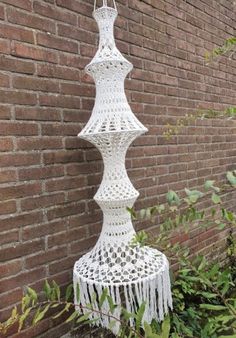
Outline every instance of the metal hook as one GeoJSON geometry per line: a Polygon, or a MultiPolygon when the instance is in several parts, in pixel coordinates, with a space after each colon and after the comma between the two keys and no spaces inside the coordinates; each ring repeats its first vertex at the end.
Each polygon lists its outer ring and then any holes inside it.
{"type": "MultiPolygon", "coordinates": [[[[107,2],[107,0],[103,0],[103,5],[104,7],[108,7],[107,2]]],[[[94,0],[94,12],[96,10],[97,4],[97,0],[94,0]]],[[[117,10],[117,8],[115,0],[113,0],[114,9],[117,10]]]]}

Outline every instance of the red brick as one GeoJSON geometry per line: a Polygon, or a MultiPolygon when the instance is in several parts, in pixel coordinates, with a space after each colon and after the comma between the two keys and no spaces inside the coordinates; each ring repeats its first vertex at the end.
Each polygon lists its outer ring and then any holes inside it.
{"type": "Polygon", "coordinates": [[[26,226],[23,228],[23,232],[22,234],[23,240],[27,241],[30,240],[38,238],[42,238],[44,236],[52,234],[59,233],[66,230],[66,224],[65,220],[59,220],[57,221],[49,222],[35,226],[35,225],[26,226]]]}
{"type": "Polygon", "coordinates": [[[20,76],[15,76],[17,77],[13,77],[13,87],[19,89],[25,89],[38,91],[55,92],[59,92],[59,85],[57,82],[45,79],[40,79],[32,77],[20,76]]]}
{"type": "Polygon", "coordinates": [[[0,138],[0,152],[7,152],[13,150],[14,146],[13,144],[13,140],[9,138],[0,138]]]}
{"type": "Polygon", "coordinates": [[[9,76],[3,73],[0,73],[0,87],[10,87],[10,80],[9,76]]]}
{"type": "Polygon", "coordinates": [[[46,184],[46,190],[50,192],[63,190],[67,190],[75,188],[77,188],[85,186],[86,182],[86,178],[84,177],[80,177],[79,180],[76,176],[76,178],[71,178],[57,179],[49,181],[46,184]]]}
{"type": "MultiPolygon", "coordinates": [[[[48,4],[43,3],[40,1],[35,1],[33,5],[34,11],[39,14],[43,17],[48,17],[58,21],[67,22],[67,23],[72,25],[76,25],[77,21],[77,16],[73,13],[68,12],[54,6],[52,6],[48,4]]],[[[54,2],[53,0],[52,3],[54,2]]]]}
{"type": "Polygon", "coordinates": [[[39,101],[41,106],[58,107],[74,109],[78,108],[78,110],[81,106],[81,99],[76,97],[70,96],[63,96],[42,94],[42,95],[39,96],[39,101]]]}
{"type": "Polygon", "coordinates": [[[45,244],[43,240],[39,239],[32,241],[21,244],[16,244],[18,245],[8,248],[0,249],[0,260],[1,262],[8,261],[24,256],[41,251],[44,249],[45,244]]]}
{"type": "Polygon", "coordinates": [[[20,169],[18,172],[20,181],[35,180],[60,177],[64,175],[64,168],[61,166],[46,166],[48,167],[38,168],[30,168],[20,169]]]}
{"type": "MultiPolygon", "coordinates": [[[[26,269],[30,269],[36,267],[34,266],[39,266],[50,262],[59,260],[67,255],[67,249],[65,245],[55,249],[45,251],[41,253],[37,254],[25,259],[25,263],[26,269]]],[[[64,242],[60,243],[63,244],[63,243],[64,242]]]]}
{"type": "Polygon", "coordinates": [[[23,166],[36,165],[40,163],[40,154],[17,154],[11,153],[13,154],[5,155],[0,155],[0,159],[1,167],[23,166]]]}
{"type": "Polygon", "coordinates": [[[37,125],[34,123],[29,123],[3,122],[0,126],[0,135],[5,136],[10,136],[8,135],[17,136],[30,136],[37,135],[38,133],[38,125],[37,125]]]}
{"type": "Polygon", "coordinates": [[[14,170],[1,170],[0,173],[0,183],[7,183],[16,181],[16,171],[14,170]]]}
{"type": "Polygon", "coordinates": [[[78,43],[72,41],[68,41],[68,39],[65,39],[57,37],[56,36],[43,33],[38,33],[37,36],[37,44],[42,46],[47,47],[54,49],[68,52],[73,53],[78,53],[78,43]]]}
{"type": "Polygon", "coordinates": [[[41,64],[43,65],[37,65],[37,72],[38,76],[53,78],[61,79],[66,80],[70,80],[75,81],[80,80],[80,72],[74,69],[71,69],[64,67],[53,65],[45,65],[41,64]]]}
{"type": "Polygon", "coordinates": [[[23,9],[28,10],[30,11],[32,7],[31,2],[30,0],[2,0],[2,2],[13,6],[18,7],[23,9]]]}
{"type": "Polygon", "coordinates": [[[44,208],[52,206],[61,204],[65,202],[65,196],[63,193],[59,193],[59,194],[50,195],[37,197],[29,198],[25,199],[21,201],[21,209],[22,211],[33,210],[44,208]]]}
{"type": "Polygon", "coordinates": [[[4,309],[10,306],[13,308],[14,305],[22,298],[23,294],[22,290],[19,287],[18,289],[12,290],[6,293],[1,293],[0,296],[0,307],[4,309]]]}
{"type": "Polygon", "coordinates": [[[84,239],[81,241],[75,242],[71,244],[71,253],[78,254],[78,252],[83,253],[81,252],[87,251],[92,247],[94,246],[97,240],[97,236],[93,236],[93,237],[85,239],[84,239]]]}
{"type": "Polygon", "coordinates": [[[0,39],[0,52],[3,54],[10,54],[11,49],[10,48],[10,41],[6,40],[4,40],[0,39]]]}
{"type": "MultiPolygon", "coordinates": [[[[12,214],[16,212],[16,202],[14,201],[10,201],[3,203],[1,201],[0,208],[0,215],[6,214],[4,215],[11,214],[12,214]]],[[[0,189],[0,195],[1,193],[1,187],[0,189]]],[[[1,243],[1,239],[0,241],[1,243]]]]}
{"type": "Polygon", "coordinates": [[[3,70],[14,72],[22,73],[27,74],[33,74],[35,69],[35,67],[33,63],[32,62],[24,61],[17,59],[12,58],[4,56],[5,55],[0,55],[0,69],[3,70]]]}
{"type": "Polygon", "coordinates": [[[33,32],[30,30],[23,28],[17,27],[7,24],[0,23],[0,37],[3,38],[25,42],[32,43],[34,42],[33,32]]]}
{"type": "Polygon", "coordinates": [[[23,45],[22,43],[14,42],[13,42],[11,46],[11,54],[17,57],[42,61],[53,63],[57,63],[57,54],[54,52],[44,49],[36,47],[32,47],[31,45],[23,45]]]}
{"type": "Polygon", "coordinates": [[[60,24],[58,24],[58,35],[64,37],[71,38],[75,40],[81,41],[90,44],[95,45],[96,41],[96,38],[94,34],[93,34],[89,31],[74,27],[66,25],[60,24]]]}
{"type": "Polygon", "coordinates": [[[62,83],[61,86],[61,93],[63,94],[77,96],[94,97],[95,95],[95,91],[94,86],[87,86],[75,84],[62,83]]]}
{"type": "Polygon", "coordinates": [[[0,19],[4,19],[5,15],[5,11],[3,6],[1,6],[0,9],[0,19]]]}
{"type": "Polygon", "coordinates": [[[0,90],[0,97],[1,103],[9,103],[22,105],[26,104],[31,105],[35,105],[37,101],[35,100],[37,99],[36,94],[32,94],[27,92],[23,92],[12,90],[0,90]]]}
{"type": "Polygon", "coordinates": [[[80,151],[56,151],[58,152],[45,153],[43,157],[44,161],[45,164],[64,163],[79,162],[83,161],[83,153],[80,151]]]}
{"type": "Polygon", "coordinates": [[[7,120],[11,118],[11,111],[10,106],[0,105],[0,119],[2,120],[6,119],[7,120]]]}
{"type": "Polygon", "coordinates": [[[20,25],[26,27],[28,27],[48,32],[55,33],[56,29],[56,23],[46,18],[42,18],[31,13],[27,13],[13,8],[9,8],[8,7],[7,12],[8,21],[12,23],[20,25]]]}
{"type": "Polygon", "coordinates": [[[85,204],[83,203],[79,203],[75,204],[71,204],[62,206],[48,211],[47,213],[47,217],[50,221],[54,219],[67,217],[68,216],[84,213],[85,211],[85,204]]]}
{"type": "Polygon", "coordinates": [[[78,13],[87,15],[87,16],[91,14],[93,10],[93,7],[89,4],[79,2],[81,1],[73,0],[56,0],[56,4],[59,6],[66,8],[72,11],[72,12],[76,12],[78,13]]]}
{"type": "Polygon", "coordinates": [[[58,124],[43,124],[42,127],[42,133],[43,135],[54,136],[58,135],[63,136],[77,136],[78,132],[79,132],[78,125],[74,124],[71,124],[67,123],[66,125],[58,124]]]}
{"type": "Polygon", "coordinates": [[[89,63],[89,59],[85,58],[83,58],[79,55],[69,54],[67,54],[64,53],[59,56],[59,61],[60,65],[65,66],[66,66],[79,69],[84,69],[85,65],[89,63]]]}
{"type": "Polygon", "coordinates": [[[5,187],[0,187],[0,199],[1,201],[6,200],[20,198],[20,197],[33,196],[38,194],[41,192],[42,188],[40,183],[35,183],[33,184],[27,184],[17,185],[5,187]]]}
{"type": "Polygon", "coordinates": [[[55,234],[49,236],[48,239],[48,244],[49,248],[51,248],[63,245],[64,244],[69,244],[77,240],[79,240],[86,237],[86,227],[78,227],[80,228],[70,229],[68,231],[55,234]]]}
{"type": "Polygon", "coordinates": [[[5,291],[6,293],[8,290],[12,290],[19,287],[22,287],[22,285],[28,285],[33,282],[33,281],[42,279],[46,277],[46,273],[45,268],[42,267],[38,268],[36,266],[36,269],[29,271],[23,272],[18,275],[17,274],[17,278],[15,277],[8,278],[6,279],[0,280],[0,289],[5,291]]]}
{"type": "Polygon", "coordinates": [[[9,229],[16,228],[27,225],[33,224],[37,224],[41,222],[42,222],[43,216],[42,212],[35,212],[31,213],[17,215],[14,215],[6,217],[7,218],[0,219],[1,231],[9,231],[9,229]]]}
{"type": "Polygon", "coordinates": [[[33,107],[16,107],[15,110],[15,115],[17,120],[31,120],[36,121],[34,120],[43,121],[60,121],[61,119],[61,114],[59,109],[55,108],[51,108],[33,107]]]}
{"type": "Polygon", "coordinates": [[[18,138],[17,143],[17,149],[20,150],[44,150],[55,149],[59,149],[63,147],[62,142],[63,141],[59,138],[51,138],[35,137],[30,139],[26,138],[18,138]]]}

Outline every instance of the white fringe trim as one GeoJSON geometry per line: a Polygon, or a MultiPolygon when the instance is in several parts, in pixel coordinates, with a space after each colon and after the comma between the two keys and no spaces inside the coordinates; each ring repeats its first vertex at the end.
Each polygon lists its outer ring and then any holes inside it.
{"type": "MultiPolygon", "coordinates": [[[[86,281],[74,274],[75,305],[79,313],[84,314],[92,311],[85,307],[92,302],[93,306],[93,309],[99,311],[99,307],[98,300],[100,299],[104,289],[108,289],[108,294],[112,297],[113,301],[117,306],[112,314],[107,299],[103,304],[101,310],[103,314],[95,312],[91,313],[89,318],[93,320],[97,319],[92,325],[110,329],[114,334],[118,334],[120,328],[120,324],[118,321],[113,325],[114,319],[104,314],[109,314],[119,320],[121,319],[121,313],[122,299],[124,299],[124,306],[129,313],[136,313],[141,305],[145,302],[146,306],[145,312],[143,318],[143,322],[151,323],[153,319],[159,321],[163,321],[165,316],[172,307],[172,299],[170,282],[169,269],[168,264],[157,276],[122,285],[110,284],[112,285],[102,285],[96,282],[86,281]],[[79,285],[80,291],[80,303],[77,304],[76,285],[79,285]]],[[[135,327],[135,322],[132,317],[130,320],[130,326],[135,327]]]]}

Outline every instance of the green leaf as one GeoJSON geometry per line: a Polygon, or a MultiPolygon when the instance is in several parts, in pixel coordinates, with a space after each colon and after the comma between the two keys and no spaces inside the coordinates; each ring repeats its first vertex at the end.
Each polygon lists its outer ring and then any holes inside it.
{"type": "Polygon", "coordinates": [[[90,315],[91,315],[91,312],[89,312],[79,317],[76,322],[77,324],[80,323],[84,322],[88,320],[90,315]]]}
{"type": "Polygon", "coordinates": [[[76,298],[77,304],[80,304],[80,287],[78,283],[77,282],[76,289],[76,298]]]}
{"type": "Polygon", "coordinates": [[[214,180],[207,180],[204,185],[205,190],[207,191],[212,189],[216,191],[216,192],[220,192],[220,189],[221,188],[217,187],[214,186],[215,182],[214,180]]]}
{"type": "Polygon", "coordinates": [[[130,213],[131,217],[135,220],[137,217],[135,210],[133,208],[127,207],[126,210],[130,213]]]}
{"type": "Polygon", "coordinates": [[[67,303],[65,306],[57,315],[53,316],[53,319],[59,318],[63,314],[68,311],[71,305],[70,303],[67,303]]]}
{"type": "Polygon", "coordinates": [[[222,311],[227,309],[228,308],[222,305],[203,304],[200,304],[200,308],[214,311],[222,311]]]}
{"type": "Polygon", "coordinates": [[[19,321],[18,331],[19,333],[22,329],[25,321],[29,315],[32,309],[33,308],[30,308],[26,309],[26,311],[20,316],[19,321]]]}
{"type": "Polygon", "coordinates": [[[27,293],[28,293],[32,300],[32,304],[35,305],[36,302],[37,304],[38,298],[37,294],[35,290],[29,287],[27,289],[27,293]]]}
{"type": "Polygon", "coordinates": [[[68,301],[71,297],[73,290],[73,285],[71,284],[67,287],[66,291],[65,300],[68,301]]]}
{"type": "Polygon", "coordinates": [[[170,205],[178,205],[182,202],[181,201],[179,197],[175,191],[171,190],[167,193],[167,196],[166,197],[169,204],[170,205]]]}
{"type": "Polygon", "coordinates": [[[170,328],[170,318],[168,315],[163,322],[162,325],[162,338],[169,338],[170,330],[171,326],[170,328]]]}
{"type": "Polygon", "coordinates": [[[236,177],[234,173],[234,172],[229,171],[228,173],[227,171],[227,178],[230,184],[234,187],[236,187],[236,177]]]}
{"type": "Polygon", "coordinates": [[[193,204],[197,202],[199,198],[203,197],[204,195],[203,193],[197,190],[190,190],[185,188],[185,192],[188,197],[188,198],[184,200],[189,204],[193,204]]]}
{"type": "Polygon", "coordinates": [[[79,315],[77,311],[74,311],[71,315],[66,321],[66,323],[68,323],[76,319],[78,316],[79,315]]]}
{"type": "Polygon", "coordinates": [[[44,318],[46,314],[50,307],[50,304],[48,304],[41,312],[40,309],[37,312],[33,320],[33,324],[35,325],[36,324],[44,318]]]}
{"type": "Polygon", "coordinates": [[[142,325],[142,322],[145,311],[146,305],[146,303],[142,303],[137,312],[136,317],[135,315],[136,323],[136,329],[139,333],[140,331],[140,329],[142,325]]]}
{"type": "Polygon", "coordinates": [[[52,289],[51,288],[47,280],[46,279],[44,286],[44,287],[43,289],[45,293],[48,300],[52,299],[51,298],[52,289]]]}
{"type": "Polygon", "coordinates": [[[99,308],[101,309],[104,303],[107,298],[108,294],[108,290],[106,287],[103,291],[101,296],[99,300],[99,308]]]}
{"type": "Polygon", "coordinates": [[[53,287],[55,291],[56,295],[58,301],[60,301],[60,296],[61,292],[60,294],[60,288],[56,282],[54,280],[53,282],[53,287]]]}
{"type": "Polygon", "coordinates": [[[220,197],[220,196],[215,193],[213,193],[211,198],[213,203],[215,204],[219,204],[223,202],[222,201],[220,197]]]}

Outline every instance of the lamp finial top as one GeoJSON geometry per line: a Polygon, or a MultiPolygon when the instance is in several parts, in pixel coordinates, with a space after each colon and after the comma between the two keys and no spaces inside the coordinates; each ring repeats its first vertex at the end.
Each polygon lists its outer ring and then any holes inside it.
{"type": "MultiPolygon", "coordinates": [[[[112,7],[108,5],[108,0],[102,0],[102,7],[112,7]]],[[[113,4],[114,9],[117,10],[117,8],[115,0],[111,0],[111,1],[113,4]]],[[[94,12],[97,8],[97,0],[95,0],[94,3],[94,12]]]]}

